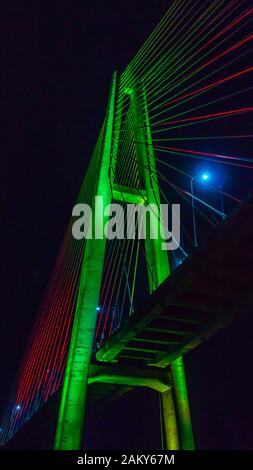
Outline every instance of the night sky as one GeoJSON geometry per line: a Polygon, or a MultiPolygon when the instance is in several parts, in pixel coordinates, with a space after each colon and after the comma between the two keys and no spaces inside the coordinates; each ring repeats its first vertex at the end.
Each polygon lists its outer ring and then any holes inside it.
{"type": "MultiPolygon", "coordinates": [[[[1,411],[6,402],[36,317],[36,313],[48,280],[105,113],[109,85],[113,70],[123,71],[168,8],[170,1],[133,0],[109,1],[87,2],[33,2],[32,6],[20,1],[3,2],[1,9],[1,43],[2,49],[1,72],[1,181],[0,189],[1,253],[0,405],[1,411]]],[[[240,449],[253,447],[252,420],[253,371],[251,353],[253,319],[248,317],[232,325],[188,355],[185,360],[194,431],[198,448],[240,449]]],[[[135,390],[113,405],[98,418],[89,418],[86,441],[87,448],[135,448],[152,449],[160,447],[158,400],[154,393],[135,390]]]]}

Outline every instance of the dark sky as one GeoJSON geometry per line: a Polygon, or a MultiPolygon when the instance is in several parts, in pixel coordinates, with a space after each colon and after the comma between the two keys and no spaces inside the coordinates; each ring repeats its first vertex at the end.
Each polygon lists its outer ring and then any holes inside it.
{"type": "MultiPolygon", "coordinates": [[[[0,387],[0,407],[4,405],[36,316],[36,312],[45,288],[104,115],[111,76],[114,69],[123,70],[168,8],[170,1],[132,0],[111,1],[105,0],[89,2],[25,2],[3,2],[0,10],[2,55],[1,64],[1,114],[2,118],[0,207],[1,227],[1,272],[0,387]]],[[[190,395],[193,411],[193,423],[198,445],[202,448],[248,448],[253,446],[251,427],[253,412],[250,402],[253,391],[251,351],[252,320],[246,319],[238,325],[232,326],[190,354],[186,360],[190,395]]],[[[146,445],[150,448],[159,447],[158,404],[153,394],[147,393],[140,408],[140,394],[137,390],[133,396],[124,397],[123,405],[115,405],[98,421],[90,421],[89,447],[118,447],[145,446],[145,438],[142,434],[149,426],[150,432],[146,445]],[[107,433],[103,432],[106,426],[110,427],[110,443],[107,433]],[[118,420],[123,407],[127,413],[118,420]],[[104,422],[112,416],[111,426],[104,422]],[[130,421],[134,414],[133,429],[130,421]]]]}

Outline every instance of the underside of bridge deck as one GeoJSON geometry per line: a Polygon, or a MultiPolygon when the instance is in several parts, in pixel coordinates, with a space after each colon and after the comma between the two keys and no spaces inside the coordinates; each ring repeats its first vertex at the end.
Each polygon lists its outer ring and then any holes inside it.
{"type": "Polygon", "coordinates": [[[178,357],[197,346],[236,317],[253,311],[252,285],[253,281],[253,255],[251,247],[253,232],[253,199],[251,198],[228,220],[219,227],[216,233],[203,248],[197,249],[194,254],[169,277],[150,297],[149,301],[126,325],[111,336],[96,353],[97,361],[116,362],[141,366],[147,366],[166,367],[178,357]]]}

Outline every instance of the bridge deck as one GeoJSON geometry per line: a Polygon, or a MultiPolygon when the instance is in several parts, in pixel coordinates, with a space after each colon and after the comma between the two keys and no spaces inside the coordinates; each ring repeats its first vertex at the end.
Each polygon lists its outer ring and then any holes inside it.
{"type": "Polygon", "coordinates": [[[165,281],[149,299],[147,304],[122,328],[105,341],[101,348],[96,354],[96,360],[103,361],[150,365],[158,367],[166,367],[179,356],[194,348],[236,317],[244,314],[253,310],[253,251],[251,246],[253,237],[253,197],[228,220],[218,227],[217,231],[204,247],[199,249],[165,281]]]}
{"type": "MultiPolygon", "coordinates": [[[[168,368],[170,363],[179,356],[194,348],[234,319],[253,310],[253,251],[251,247],[253,238],[253,197],[244,205],[228,220],[218,227],[216,233],[203,248],[197,249],[192,256],[171,275],[150,297],[146,305],[123,327],[111,336],[96,353],[93,363],[101,365],[106,362],[113,364],[117,363],[122,367],[137,367],[151,371],[155,367],[168,368]]],[[[116,399],[133,388],[137,384],[129,382],[123,385],[116,379],[110,383],[101,376],[94,382],[92,378],[93,372],[90,373],[88,406],[98,409],[116,399]]]]}

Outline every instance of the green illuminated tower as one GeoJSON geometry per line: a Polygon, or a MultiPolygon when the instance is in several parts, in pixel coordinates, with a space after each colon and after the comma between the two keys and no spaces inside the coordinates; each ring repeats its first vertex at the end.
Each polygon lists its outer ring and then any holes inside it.
{"type": "MultiPolygon", "coordinates": [[[[84,251],[75,315],[64,380],[58,421],[55,442],[55,449],[69,450],[74,449],[80,449],[84,421],[89,373],[96,322],[96,309],[99,303],[99,299],[106,246],[106,240],[102,235],[101,239],[95,238],[87,240],[84,251]]],[[[104,207],[115,200],[138,204],[160,204],[160,195],[151,133],[149,123],[149,118],[144,85],[132,86],[134,80],[130,80],[129,86],[125,88],[125,97],[132,110],[135,146],[141,190],[131,187],[121,187],[114,181],[121,118],[126,101],[122,100],[119,105],[117,76],[116,71],[113,75],[105,120],[92,158],[98,162],[95,187],[93,188],[92,199],[93,205],[96,196],[103,196],[104,207]],[[116,105],[118,110],[116,120],[115,113],[116,105]]],[[[162,393],[163,426],[165,447],[171,450],[180,449],[193,449],[194,445],[182,357],[172,364],[170,369],[172,388],[162,393]]],[[[149,236],[145,241],[145,248],[148,271],[149,290],[151,294],[170,274],[169,262],[167,252],[161,249],[162,238],[160,234],[156,240],[149,236]]],[[[98,222],[104,227],[107,218],[103,216],[98,222]]],[[[152,233],[152,219],[150,218],[147,233],[152,233]]]]}

